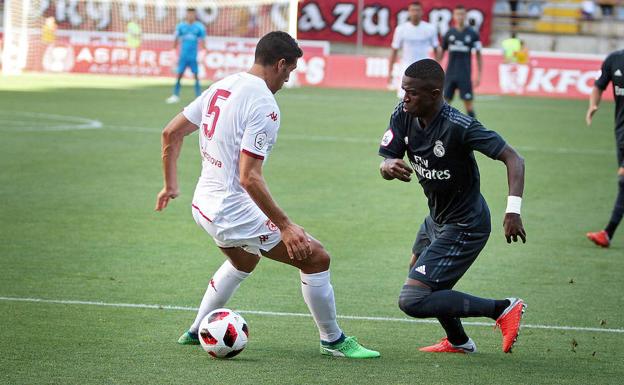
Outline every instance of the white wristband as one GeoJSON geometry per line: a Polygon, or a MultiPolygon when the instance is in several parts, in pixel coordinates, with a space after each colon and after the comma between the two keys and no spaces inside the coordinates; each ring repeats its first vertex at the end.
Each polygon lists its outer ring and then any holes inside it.
{"type": "Polygon", "coordinates": [[[514,213],[519,215],[521,214],[521,210],[522,198],[517,196],[508,196],[507,203],[506,213],[514,213]]]}

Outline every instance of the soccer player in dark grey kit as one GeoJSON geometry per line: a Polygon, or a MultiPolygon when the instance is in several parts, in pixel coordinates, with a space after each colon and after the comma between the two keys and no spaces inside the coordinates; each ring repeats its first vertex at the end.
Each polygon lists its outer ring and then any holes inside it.
{"type": "Polygon", "coordinates": [[[443,38],[442,45],[443,53],[448,50],[449,54],[444,91],[444,98],[449,104],[452,100],[456,90],[459,90],[459,94],[464,103],[467,114],[471,117],[475,117],[473,102],[474,98],[472,76],[472,71],[471,54],[474,49],[477,62],[477,76],[474,82],[474,87],[477,88],[481,82],[482,67],[481,44],[479,34],[472,28],[466,25],[466,10],[464,6],[458,4],[453,11],[453,20],[455,26],[450,28],[443,38]]]}
{"type": "Polygon", "coordinates": [[[436,317],[448,335],[437,344],[419,349],[428,352],[476,353],[476,344],[465,333],[459,318],[468,317],[490,317],[500,327],[503,337],[502,350],[509,353],[517,337],[525,305],[523,299],[511,298],[499,300],[479,298],[452,289],[474,261],[487,242],[491,229],[489,208],[480,192],[479,172],[473,151],[477,151],[506,164],[509,189],[508,203],[503,225],[507,243],[527,240],[520,215],[521,203],[524,186],[524,159],[495,132],[486,129],[478,121],[463,114],[446,103],[442,96],[444,73],[437,61],[424,59],[411,64],[406,70],[401,83],[406,94],[392,114],[388,128],[382,139],[379,154],[384,158],[380,167],[382,178],[389,180],[396,179],[406,182],[411,182],[411,173],[415,173],[428,199],[430,213],[420,228],[413,246],[409,274],[399,296],[399,307],[408,315],[419,318],[436,317]],[[406,154],[411,168],[403,159],[406,154]]]}
{"type": "Polygon", "coordinates": [[[604,230],[597,232],[593,232],[587,233],[587,237],[597,245],[603,247],[609,247],[613,236],[624,215],[624,50],[620,50],[612,53],[606,58],[602,65],[600,77],[595,82],[593,90],[590,97],[588,110],[586,116],[586,121],[587,125],[591,125],[593,116],[598,109],[602,95],[610,81],[613,83],[613,87],[615,102],[615,133],[616,139],[618,167],[618,192],[610,220],[604,230]]]}

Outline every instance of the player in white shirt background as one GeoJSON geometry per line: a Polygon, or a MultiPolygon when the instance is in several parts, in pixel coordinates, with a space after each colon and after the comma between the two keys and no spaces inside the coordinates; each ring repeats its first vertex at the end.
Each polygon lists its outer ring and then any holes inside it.
{"type": "Polygon", "coordinates": [[[319,330],[321,354],[353,358],[366,358],[379,357],[379,353],[365,348],[353,337],[347,337],[337,324],[334,294],[329,272],[330,257],[321,244],[290,219],[274,200],[269,191],[262,172],[264,162],[276,140],[280,122],[280,111],[273,95],[281,89],[303,54],[296,41],[285,32],[271,32],[260,39],[256,47],[254,64],[248,72],[231,75],[215,83],[169,122],[162,133],[162,150],[164,185],[157,198],[156,210],[160,211],[179,195],[176,165],[184,137],[199,129],[199,142],[202,159],[202,170],[192,202],[192,212],[195,220],[214,240],[227,259],[210,280],[195,320],[189,330],[178,339],[179,344],[199,344],[198,327],[203,317],[211,311],[224,306],[242,282],[254,269],[262,256],[299,268],[303,296],[319,330]]]}
{"type": "Polygon", "coordinates": [[[404,96],[404,92],[400,86],[401,77],[407,67],[415,62],[429,57],[429,50],[433,48],[435,60],[439,60],[442,53],[440,47],[437,30],[434,25],[422,20],[423,14],[423,8],[421,2],[412,2],[408,7],[408,21],[398,25],[395,29],[392,40],[388,74],[388,89],[397,89],[397,95],[400,99],[404,96]],[[400,71],[396,72],[397,76],[393,76],[393,68],[400,49],[401,51],[400,71]]]}

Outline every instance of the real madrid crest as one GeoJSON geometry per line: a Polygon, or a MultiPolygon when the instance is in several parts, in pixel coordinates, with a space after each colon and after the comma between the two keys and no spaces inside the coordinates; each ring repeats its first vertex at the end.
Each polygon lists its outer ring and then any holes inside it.
{"type": "Polygon", "coordinates": [[[433,151],[435,156],[439,157],[443,157],[445,154],[445,149],[444,149],[442,141],[438,140],[435,143],[435,145],[433,151]]]}

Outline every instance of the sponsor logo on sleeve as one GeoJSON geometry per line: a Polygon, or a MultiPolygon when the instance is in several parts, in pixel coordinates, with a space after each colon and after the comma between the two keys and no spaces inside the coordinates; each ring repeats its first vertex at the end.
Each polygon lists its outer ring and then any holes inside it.
{"type": "Polygon", "coordinates": [[[614,76],[619,77],[623,76],[622,75],[622,71],[619,69],[618,69],[614,72],[614,76]]]}
{"type": "Polygon", "coordinates": [[[256,149],[261,150],[265,147],[267,140],[267,134],[264,132],[262,132],[257,134],[254,141],[254,145],[256,149]]]}
{"type": "Polygon", "coordinates": [[[385,133],[381,141],[381,146],[386,147],[392,142],[393,138],[393,134],[391,130],[389,128],[385,133]]]}
{"type": "Polygon", "coordinates": [[[277,113],[273,112],[272,112],[267,115],[267,117],[268,117],[274,121],[277,121],[278,120],[278,116],[277,113]]]}

